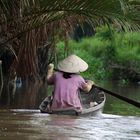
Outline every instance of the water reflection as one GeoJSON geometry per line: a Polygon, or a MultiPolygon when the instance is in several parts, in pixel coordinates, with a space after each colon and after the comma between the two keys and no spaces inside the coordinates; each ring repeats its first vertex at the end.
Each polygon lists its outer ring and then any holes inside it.
{"type": "Polygon", "coordinates": [[[107,114],[103,114],[99,117],[78,117],[55,115],[42,114],[37,111],[39,110],[34,110],[31,112],[29,112],[25,110],[25,113],[24,113],[20,111],[14,111],[16,110],[12,111],[6,111],[0,112],[0,139],[10,140],[14,140],[18,138],[21,140],[29,139],[30,140],[45,140],[43,139],[52,140],[86,140],[84,139],[91,140],[113,140],[111,139],[120,140],[139,140],[140,134],[140,118],[138,117],[127,116],[127,117],[123,116],[111,115],[107,114]]]}
{"type": "MultiPolygon", "coordinates": [[[[47,95],[49,93],[47,89],[47,85],[43,84],[39,82],[35,82],[37,83],[28,83],[24,84],[24,82],[22,87],[16,89],[16,94],[15,92],[14,100],[10,103],[12,104],[4,104],[4,106],[0,105],[0,108],[4,108],[27,109],[37,109],[41,102],[47,95]]],[[[127,115],[140,116],[140,109],[139,109],[112,96],[106,93],[107,98],[104,109],[104,113],[123,115],[127,115]]],[[[120,94],[129,98],[137,101],[140,102],[140,85],[133,85],[135,84],[127,85],[123,85],[123,86],[117,83],[113,82],[106,82],[102,83],[98,82],[100,86],[114,92],[118,94],[120,94]]]]}
{"type": "MultiPolygon", "coordinates": [[[[107,96],[107,100],[104,108],[104,112],[101,116],[95,117],[94,116],[90,117],[80,117],[72,116],[74,117],[68,116],[43,114],[42,115],[38,109],[40,103],[46,95],[46,85],[40,85],[37,83],[32,85],[23,87],[17,89],[14,100],[12,104],[0,107],[0,139],[5,140],[13,140],[17,139],[24,140],[73,140],[113,140],[111,139],[118,140],[140,140],[140,117],[135,117],[140,115],[140,109],[132,106],[111,96],[106,94],[107,96]],[[13,110],[9,110],[10,107],[13,110]]],[[[102,85],[103,87],[115,92],[120,93],[130,98],[140,101],[140,86],[138,85],[121,86],[114,83],[107,83],[102,85]]]]}

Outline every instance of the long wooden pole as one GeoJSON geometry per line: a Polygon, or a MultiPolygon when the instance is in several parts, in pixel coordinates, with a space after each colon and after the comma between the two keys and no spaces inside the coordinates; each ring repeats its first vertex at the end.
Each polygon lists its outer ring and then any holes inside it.
{"type": "Polygon", "coordinates": [[[136,107],[140,108],[140,103],[126,97],[125,97],[113,92],[103,88],[96,85],[93,85],[93,87],[94,87],[105,92],[106,93],[107,93],[115,97],[128,103],[135,106],[136,107]]]}

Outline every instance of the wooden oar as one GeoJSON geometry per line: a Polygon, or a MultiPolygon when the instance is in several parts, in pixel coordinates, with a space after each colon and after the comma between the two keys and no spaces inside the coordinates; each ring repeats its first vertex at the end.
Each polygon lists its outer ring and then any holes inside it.
{"type": "Polygon", "coordinates": [[[140,103],[126,97],[120,95],[108,90],[103,88],[96,85],[93,85],[93,87],[94,87],[105,92],[106,93],[107,93],[119,99],[124,101],[137,107],[140,108],[140,103]]]}

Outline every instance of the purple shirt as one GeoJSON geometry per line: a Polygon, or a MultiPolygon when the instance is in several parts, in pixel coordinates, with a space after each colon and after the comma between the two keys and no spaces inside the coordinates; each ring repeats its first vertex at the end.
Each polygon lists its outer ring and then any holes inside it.
{"type": "Polygon", "coordinates": [[[51,109],[54,110],[63,109],[74,108],[80,110],[82,110],[82,106],[78,95],[79,93],[79,89],[82,89],[83,84],[85,84],[85,80],[79,75],[77,74],[73,74],[72,73],[71,78],[66,79],[63,77],[63,73],[61,72],[57,72],[49,79],[48,80],[48,84],[54,84],[54,95],[52,104],[51,109]]]}

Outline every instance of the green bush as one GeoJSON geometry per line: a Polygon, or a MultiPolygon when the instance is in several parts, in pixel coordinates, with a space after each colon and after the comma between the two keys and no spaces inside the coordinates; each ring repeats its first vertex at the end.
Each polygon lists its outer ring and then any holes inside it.
{"type": "MultiPolygon", "coordinates": [[[[137,71],[140,71],[140,40],[139,35],[140,37],[140,32],[120,33],[119,33],[113,29],[112,31],[110,30],[105,26],[97,29],[97,32],[94,37],[84,38],[79,42],[77,42],[73,40],[69,40],[68,47],[68,53],[71,54],[73,53],[77,55],[83,59],[89,64],[89,69],[85,72],[81,74],[85,77],[89,77],[96,80],[113,79],[113,77],[115,77],[114,73],[115,73],[113,69],[110,68],[110,66],[115,65],[122,66],[126,68],[132,68],[137,71]]],[[[65,54],[65,46],[64,42],[60,42],[56,45],[58,45],[57,55],[62,59],[63,54],[65,54]]]]}

